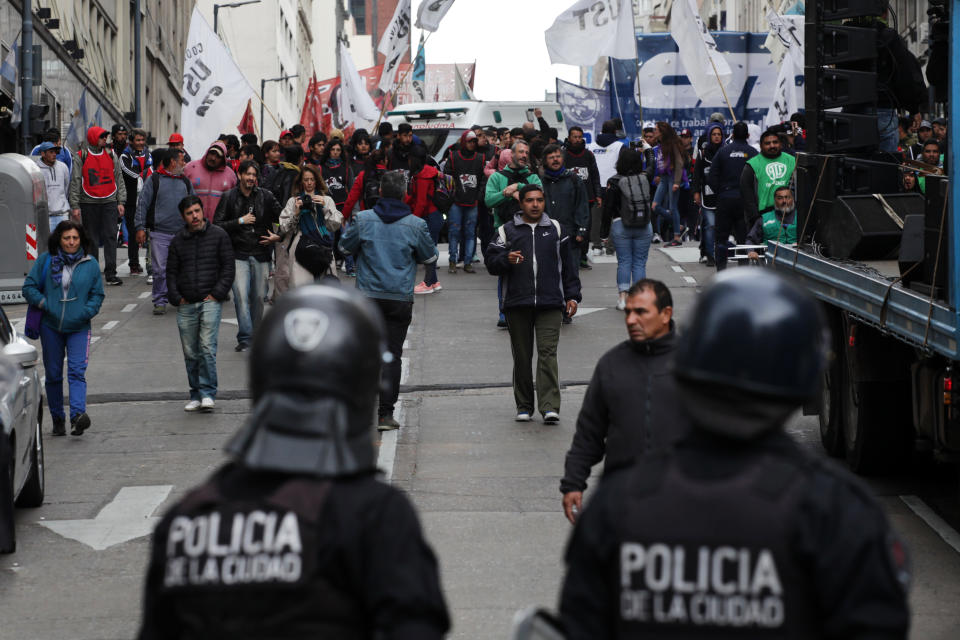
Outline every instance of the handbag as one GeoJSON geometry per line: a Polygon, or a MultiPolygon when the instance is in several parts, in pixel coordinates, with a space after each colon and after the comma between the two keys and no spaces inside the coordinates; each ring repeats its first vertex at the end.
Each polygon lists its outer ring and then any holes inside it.
{"type": "Polygon", "coordinates": [[[333,247],[308,236],[301,234],[300,240],[295,251],[295,260],[315,277],[317,277],[329,270],[333,257],[333,247]]]}
{"type": "MultiPolygon", "coordinates": [[[[40,326],[43,313],[42,309],[32,304],[28,306],[24,330],[26,337],[30,339],[35,340],[40,337],[40,326]]],[[[46,262],[42,270],[40,285],[39,289],[42,294],[45,288],[45,283],[51,259],[48,253],[46,262]]]]}

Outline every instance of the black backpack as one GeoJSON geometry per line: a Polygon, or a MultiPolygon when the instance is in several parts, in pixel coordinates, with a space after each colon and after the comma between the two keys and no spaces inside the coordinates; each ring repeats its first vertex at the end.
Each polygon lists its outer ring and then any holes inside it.
{"type": "Polygon", "coordinates": [[[372,171],[366,169],[364,173],[362,195],[363,207],[365,210],[373,208],[379,199],[380,183],[380,179],[383,172],[379,168],[372,171]]]}
{"type": "Polygon", "coordinates": [[[618,186],[620,197],[620,209],[619,213],[623,226],[629,228],[644,228],[650,223],[651,217],[650,192],[649,183],[646,176],[642,174],[621,176],[618,181],[618,186]]]}
{"type": "Polygon", "coordinates": [[[442,173],[438,173],[435,179],[434,192],[432,198],[433,205],[440,211],[445,214],[451,209],[454,202],[455,185],[453,176],[442,173]]]}

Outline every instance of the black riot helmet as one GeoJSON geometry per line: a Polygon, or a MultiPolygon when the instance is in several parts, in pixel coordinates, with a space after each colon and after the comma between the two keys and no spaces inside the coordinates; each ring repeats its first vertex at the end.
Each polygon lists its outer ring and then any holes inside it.
{"type": "Polygon", "coordinates": [[[250,385],[255,405],[249,419],[225,449],[242,465],[257,470],[310,474],[323,477],[341,476],[373,470],[375,466],[373,439],[373,412],[378,397],[381,365],[387,352],[382,317],[373,304],[355,290],[323,285],[309,285],[292,290],[280,298],[264,319],[254,338],[250,354],[250,385]]]}
{"type": "Polygon", "coordinates": [[[692,320],[681,336],[675,356],[675,373],[685,395],[690,394],[687,408],[697,426],[733,438],[748,439],[782,425],[791,412],[817,391],[826,356],[828,330],[819,305],[801,288],[769,269],[743,268],[720,272],[703,291],[691,315],[692,320]]]}

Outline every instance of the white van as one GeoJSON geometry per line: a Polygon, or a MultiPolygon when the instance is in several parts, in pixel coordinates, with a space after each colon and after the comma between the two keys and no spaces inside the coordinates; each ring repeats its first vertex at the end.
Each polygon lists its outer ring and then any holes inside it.
{"type": "Polygon", "coordinates": [[[458,140],[463,132],[474,125],[514,128],[519,127],[525,122],[532,122],[539,129],[534,111],[540,108],[543,117],[550,126],[556,128],[561,141],[566,138],[567,132],[559,104],[555,102],[450,101],[446,102],[404,104],[387,113],[387,119],[395,128],[402,123],[410,123],[415,135],[423,141],[430,155],[439,161],[443,151],[458,140]]]}

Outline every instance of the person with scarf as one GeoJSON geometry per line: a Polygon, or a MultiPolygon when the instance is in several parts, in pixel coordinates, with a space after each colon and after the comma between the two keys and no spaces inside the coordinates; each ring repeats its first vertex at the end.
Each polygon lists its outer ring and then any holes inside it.
{"type": "MultiPolygon", "coordinates": [[[[275,285],[281,294],[290,288],[316,282],[322,274],[315,274],[295,259],[299,244],[306,240],[333,249],[334,234],[340,229],[343,219],[322,177],[321,170],[313,165],[304,165],[295,188],[298,195],[292,196],[286,203],[279,217],[278,233],[270,232],[263,239],[263,244],[271,243],[276,244],[276,258],[275,285]]],[[[331,260],[330,273],[336,275],[336,262],[331,260]]]]}
{"type": "Polygon", "coordinates": [[[47,403],[53,424],[52,436],[66,435],[63,387],[63,364],[66,357],[69,392],[71,435],[79,436],[92,425],[86,410],[86,385],[85,374],[88,362],[91,333],[91,319],[98,314],[104,299],[104,292],[99,265],[90,254],[95,249],[81,224],[72,220],[61,221],[50,235],[47,252],[38,257],[23,284],[22,293],[28,303],[41,310],[40,336],[45,374],[45,387],[47,403]]]}
{"type": "Polygon", "coordinates": [[[700,207],[701,231],[701,255],[706,257],[707,267],[715,267],[714,239],[715,235],[715,219],[717,199],[717,195],[707,183],[714,157],[722,145],[725,137],[722,123],[711,122],[703,141],[696,151],[696,160],[694,168],[693,191],[694,203],[700,207]]]}

